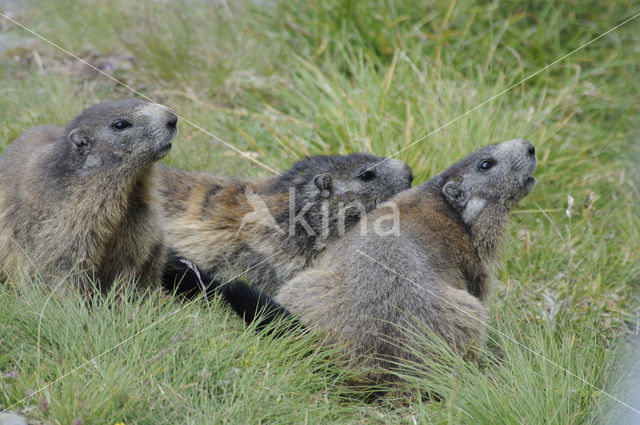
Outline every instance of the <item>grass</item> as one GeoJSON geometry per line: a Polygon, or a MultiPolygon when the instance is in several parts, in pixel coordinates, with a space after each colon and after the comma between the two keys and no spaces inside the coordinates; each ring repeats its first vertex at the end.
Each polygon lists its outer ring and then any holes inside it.
{"type": "MultiPolygon", "coordinates": [[[[0,407],[9,406],[127,338],[133,338],[13,408],[42,423],[154,424],[163,423],[256,423],[617,424],[636,415],[584,381],[626,401],[631,400],[627,376],[639,357],[630,340],[640,313],[638,176],[640,19],[631,22],[415,144],[407,146],[640,11],[632,1],[503,2],[351,0],[270,2],[109,2],[54,0],[12,9],[17,20],[105,70],[142,93],[177,110],[183,116],[274,169],[285,169],[302,155],[367,151],[386,156],[408,146],[399,156],[413,167],[419,183],[481,145],[522,136],[535,143],[540,161],[537,187],[514,211],[490,303],[492,328],[480,365],[462,362],[442,347],[439,359],[406,383],[413,395],[432,390],[444,396],[439,402],[410,399],[369,403],[366,390],[350,386],[354,371],[341,367],[340,353],[320,346],[316,337],[275,340],[245,329],[222,303],[181,305],[157,293],[143,300],[107,300],[89,312],[74,294],[53,292],[40,283],[19,279],[0,286],[0,407]],[[174,311],[173,315],[135,337],[138,332],[174,311]],[[567,214],[569,194],[576,202],[567,214]]],[[[132,94],[5,21],[0,23],[1,33],[25,39],[0,55],[0,149],[32,125],[67,122],[87,105],[132,94]]],[[[183,122],[168,164],[191,169],[238,176],[266,176],[270,173],[183,122]]]]}

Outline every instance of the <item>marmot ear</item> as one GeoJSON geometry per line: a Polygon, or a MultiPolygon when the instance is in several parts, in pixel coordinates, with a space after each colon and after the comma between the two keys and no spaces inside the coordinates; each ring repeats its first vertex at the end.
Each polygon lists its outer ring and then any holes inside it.
{"type": "Polygon", "coordinates": [[[445,195],[449,200],[449,201],[462,206],[466,203],[469,197],[469,193],[463,189],[458,183],[451,181],[445,184],[442,190],[445,195]]]}
{"type": "Polygon", "coordinates": [[[324,174],[320,174],[314,177],[313,181],[316,186],[320,191],[322,197],[326,198],[330,197],[332,185],[332,180],[330,176],[324,174]]]}
{"type": "Polygon", "coordinates": [[[68,137],[70,142],[74,146],[76,150],[84,152],[87,151],[90,146],[90,140],[85,132],[79,128],[75,128],[70,132],[68,137]]]}

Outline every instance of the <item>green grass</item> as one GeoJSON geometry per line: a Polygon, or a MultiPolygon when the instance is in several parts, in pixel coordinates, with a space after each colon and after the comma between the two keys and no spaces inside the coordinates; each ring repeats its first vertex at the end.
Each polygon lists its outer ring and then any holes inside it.
{"type": "MultiPolygon", "coordinates": [[[[89,311],[72,292],[58,293],[24,279],[0,286],[0,372],[18,374],[15,378],[0,377],[0,407],[12,404],[176,310],[175,314],[13,408],[42,423],[69,423],[81,417],[85,424],[256,423],[618,424],[628,411],[584,380],[623,400],[630,400],[625,379],[639,353],[628,342],[629,329],[636,329],[640,310],[640,225],[638,201],[637,144],[640,139],[640,17],[407,149],[398,156],[414,168],[418,184],[481,145],[521,136],[535,143],[540,161],[537,187],[514,211],[490,303],[492,332],[479,364],[463,362],[442,348],[439,359],[406,383],[412,395],[432,391],[444,396],[440,402],[426,402],[418,397],[369,403],[366,390],[350,386],[355,371],[343,367],[338,351],[321,347],[317,337],[274,339],[246,330],[222,303],[196,303],[183,309],[176,301],[156,293],[145,300],[106,302],[89,311]],[[576,375],[579,379],[529,351],[524,345],[576,375]],[[570,215],[565,212],[569,194],[576,200],[570,215]]],[[[285,169],[303,155],[363,151],[391,155],[640,11],[632,1],[504,2],[349,1],[195,2],[110,2],[108,6],[87,1],[52,0],[16,12],[15,18],[157,101],[170,105],[181,115],[275,169],[285,169]]],[[[5,147],[28,127],[44,123],[65,124],[85,106],[131,94],[39,40],[26,38],[22,45],[5,51],[0,58],[0,149],[5,147]]],[[[270,173],[183,122],[167,164],[235,176],[266,176],[270,173]]],[[[27,34],[2,21],[0,29],[14,37],[27,34]]]]}

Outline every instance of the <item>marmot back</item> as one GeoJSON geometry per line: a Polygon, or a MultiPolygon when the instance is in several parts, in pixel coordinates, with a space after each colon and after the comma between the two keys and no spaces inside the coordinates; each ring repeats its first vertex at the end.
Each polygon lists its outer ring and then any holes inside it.
{"type": "Polygon", "coordinates": [[[116,278],[134,275],[145,286],[159,284],[166,251],[154,199],[156,195],[153,183],[154,163],[168,153],[171,147],[170,141],[176,132],[177,116],[168,108],[134,99],[128,99],[96,105],[85,110],[66,127],[38,126],[26,132],[9,146],[0,158],[0,271],[12,275],[19,267],[31,275],[41,274],[45,279],[75,277],[76,273],[94,276],[102,291],[107,291],[116,278]]]}
{"type": "Polygon", "coordinates": [[[410,187],[413,176],[412,169],[399,160],[389,159],[376,166],[384,158],[362,153],[340,156],[316,156],[300,161],[282,175],[260,180],[239,180],[160,167],[160,187],[163,200],[164,222],[168,243],[179,254],[189,258],[209,272],[218,276],[247,270],[255,286],[273,295],[278,287],[306,267],[330,242],[356,223],[359,218],[395,194],[410,187]]]}

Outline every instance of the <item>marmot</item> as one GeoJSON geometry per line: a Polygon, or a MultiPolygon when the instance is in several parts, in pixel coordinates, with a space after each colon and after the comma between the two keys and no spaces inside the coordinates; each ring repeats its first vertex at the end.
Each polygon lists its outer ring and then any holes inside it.
{"type": "MultiPolygon", "coordinates": [[[[384,159],[364,152],[341,156],[314,156],[303,160],[281,175],[261,180],[238,180],[201,173],[188,172],[163,166],[159,167],[160,192],[162,197],[165,229],[168,243],[177,253],[194,261],[206,271],[215,275],[230,274],[231,270],[247,270],[253,285],[272,296],[281,284],[289,280],[310,263],[332,239],[343,234],[345,229],[353,226],[359,218],[398,192],[410,188],[413,177],[412,169],[402,161],[389,159],[374,167],[384,159]]],[[[183,281],[178,287],[178,292],[186,292],[195,290],[183,281]]]]}
{"type": "MultiPolygon", "coordinates": [[[[484,303],[493,265],[509,212],[517,202],[531,191],[536,181],[531,175],[537,166],[534,146],[526,140],[515,139],[483,148],[423,184],[401,193],[392,199],[399,211],[399,231],[382,236],[380,230],[387,231],[377,220],[384,212],[379,208],[366,215],[367,225],[365,234],[354,229],[330,246],[317,260],[313,266],[282,286],[273,300],[241,281],[235,281],[223,288],[226,298],[235,310],[249,321],[254,319],[257,306],[282,316],[292,312],[305,325],[319,328],[327,333],[331,341],[346,343],[358,354],[373,354],[372,366],[389,370],[398,359],[421,361],[411,352],[412,342],[401,329],[420,332],[420,325],[428,328],[459,352],[466,353],[469,348],[483,344],[488,313],[484,303]]],[[[275,314],[258,319],[263,327],[275,314]]],[[[382,371],[375,379],[391,379],[382,371]]]]}
{"type": "Polygon", "coordinates": [[[81,290],[88,291],[88,277],[93,277],[101,292],[107,292],[117,278],[132,277],[137,279],[141,288],[159,285],[166,258],[166,249],[159,217],[154,177],[155,163],[169,153],[172,138],[176,134],[177,115],[166,107],[133,98],[100,104],[86,109],[65,128],[48,125],[35,127],[25,133],[9,146],[0,158],[0,270],[10,275],[19,267],[32,276],[40,274],[45,278],[80,278],[81,290]]]}

